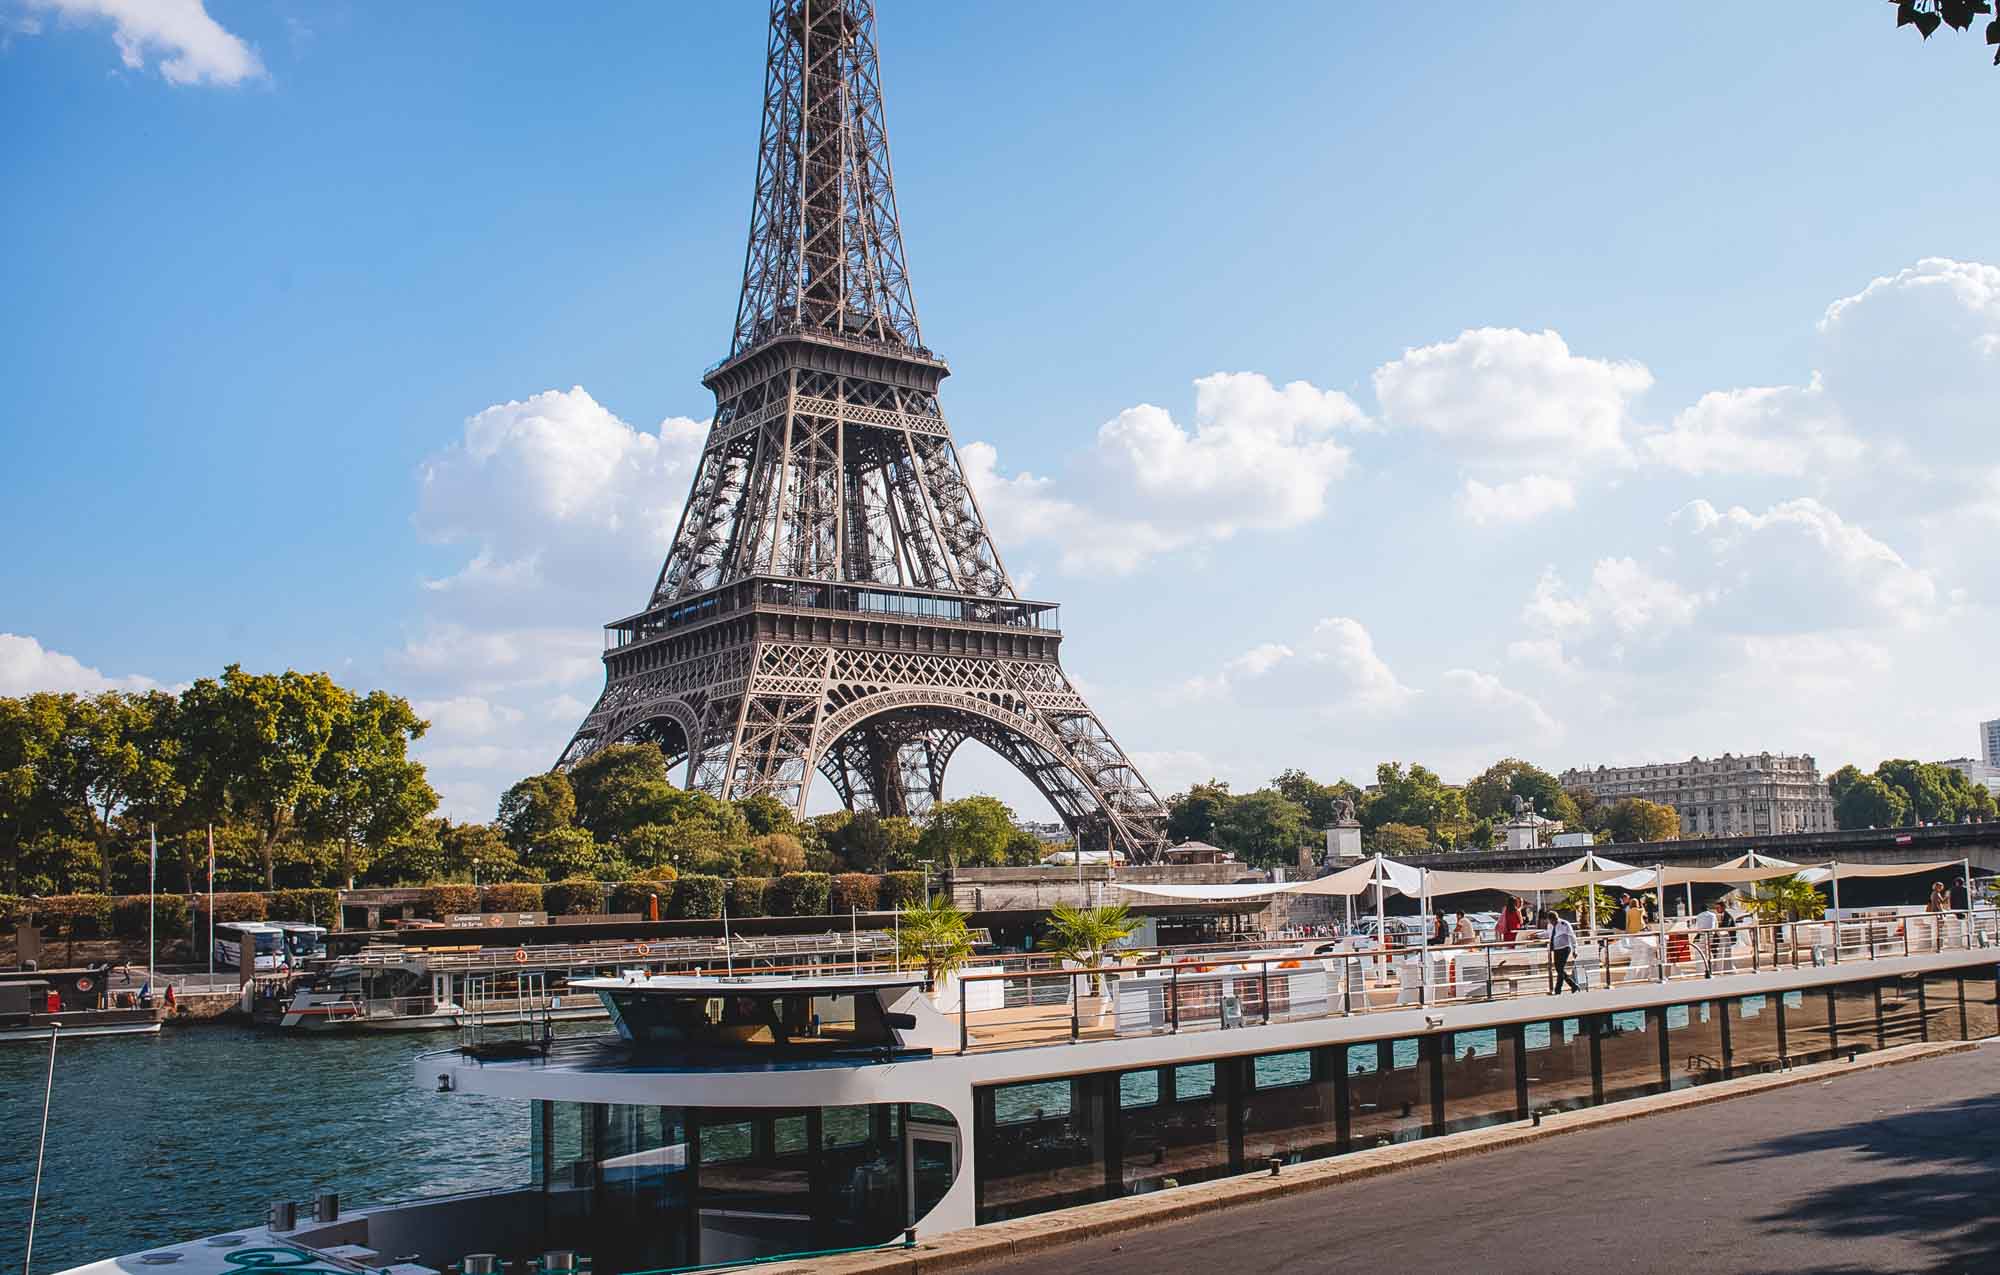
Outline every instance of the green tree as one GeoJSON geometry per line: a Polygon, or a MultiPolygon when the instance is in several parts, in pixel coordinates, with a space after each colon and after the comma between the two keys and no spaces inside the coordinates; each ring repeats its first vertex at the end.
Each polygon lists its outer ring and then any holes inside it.
{"type": "Polygon", "coordinates": [[[452,824],[449,820],[439,819],[436,832],[441,854],[441,874],[446,880],[472,882],[502,882],[516,879],[520,869],[519,855],[501,835],[497,825],[485,823],[452,824]]]}
{"type": "Polygon", "coordinates": [[[408,757],[408,746],[424,734],[428,726],[405,699],[378,690],[358,698],[347,696],[335,721],[300,810],[300,827],[305,836],[334,849],[337,873],[351,888],[356,877],[367,870],[371,852],[399,842],[413,864],[419,848],[435,849],[435,838],[423,835],[425,822],[439,801],[421,764],[408,757]]]}
{"type": "Polygon", "coordinates": [[[941,896],[928,903],[911,903],[903,907],[895,930],[898,968],[908,965],[922,966],[929,982],[937,986],[947,973],[962,966],[973,955],[973,945],[966,914],[956,909],[947,898],[941,896]]]}
{"type": "Polygon", "coordinates": [[[576,810],[575,794],[568,776],[558,770],[526,777],[509,788],[499,801],[497,823],[506,842],[519,854],[526,854],[533,846],[559,831],[573,827],[576,810]]]}
{"type": "Polygon", "coordinates": [[[1293,862],[1299,848],[1309,840],[1305,809],[1273,789],[1263,789],[1231,799],[1215,829],[1215,844],[1231,851],[1246,862],[1261,866],[1293,862]]]}
{"type": "Polygon", "coordinates": [[[749,797],[735,801],[734,806],[743,817],[751,836],[764,836],[774,834],[798,835],[798,825],[789,807],[769,793],[759,793],[749,797]]]}
{"type": "Polygon", "coordinates": [[[1795,874],[1752,884],[1747,902],[1761,923],[1771,924],[1792,920],[1819,920],[1824,914],[1827,902],[1816,886],[1795,874]]]}
{"type": "Polygon", "coordinates": [[[1365,843],[1374,852],[1391,856],[1420,853],[1430,849],[1431,839],[1428,830],[1421,826],[1395,822],[1383,824],[1363,834],[1365,843]]]}
{"type": "Polygon", "coordinates": [[[158,730],[158,700],[114,691],[87,698],[70,694],[55,698],[62,716],[62,734],[40,768],[46,805],[62,814],[64,824],[89,839],[97,851],[100,891],[112,892],[113,843],[117,823],[138,796],[171,781],[171,763],[141,744],[158,730]]]}
{"type": "Polygon", "coordinates": [[[1512,799],[1518,796],[1529,801],[1536,813],[1546,818],[1561,819],[1566,823],[1578,817],[1574,801],[1569,798],[1553,775],[1520,759],[1506,758],[1495,763],[1465,785],[1463,799],[1472,816],[1504,822],[1512,816],[1512,799]]]}
{"type": "Polygon", "coordinates": [[[1566,795],[1578,813],[1578,821],[1574,826],[1594,833],[1602,831],[1613,803],[1605,802],[1589,789],[1580,787],[1566,790],[1566,795]]]}
{"type": "Polygon", "coordinates": [[[1281,772],[1269,785],[1287,799],[1301,806],[1305,810],[1308,829],[1326,829],[1335,822],[1335,808],[1338,801],[1345,799],[1352,802],[1358,812],[1363,795],[1357,787],[1343,778],[1330,785],[1319,782],[1294,767],[1281,772]]]}
{"type": "Polygon", "coordinates": [[[1829,777],[1827,782],[1831,797],[1837,803],[1857,783],[1867,774],[1851,763],[1842,766],[1829,777]]]}
{"type": "Polygon", "coordinates": [[[606,855],[588,831],[577,827],[563,827],[550,832],[521,855],[523,870],[543,880],[556,882],[586,878],[600,880],[607,875],[606,855]]]}
{"type": "Polygon", "coordinates": [[[1471,818],[1463,791],[1445,786],[1436,774],[1422,765],[1386,762],[1377,766],[1377,789],[1360,813],[1364,831],[1392,822],[1414,825],[1426,829],[1435,839],[1442,828],[1471,824],[1471,818]]]}
{"type": "Polygon", "coordinates": [[[845,816],[833,831],[822,833],[825,843],[839,864],[851,871],[879,873],[905,869],[922,860],[918,848],[922,833],[909,819],[901,817],[881,817],[872,812],[862,811],[845,816]]]}
{"type": "MultiPolygon", "coordinates": [[[[1090,908],[1079,908],[1057,901],[1050,909],[1047,929],[1037,942],[1038,947],[1089,968],[1103,966],[1110,951],[1138,929],[1140,921],[1124,903],[1090,908]]],[[[1099,990],[1100,975],[1092,974],[1089,978],[1093,994],[1099,990]]]]}
{"type": "Polygon", "coordinates": [[[31,848],[56,835],[65,822],[55,788],[48,780],[67,727],[67,702],[62,695],[39,693],[19,698],[0,698],[0,856],[4,856],[4,879],[7,894],[23,894],[24,881],[37,873],[31,848]]]}
{"type": "Polygon", "coordinates": [[[1606,826],[1616,841],[1623,843],[1655,842],[1678,839],[1681,818],[1673,807],[1639,798],[1628,798],[1615,803],[1606,817],[1606,826]]]}
{"type": "Polygon", "coordinates": [[[1891,787],[1875,775],[1865,775],[1850,785],[1835,806],[1835,820],[1838,827],[1844,829],[1885,828],[1902,825],[1909,809],[1908,800],[1900,789],[1891,787]]]}
{"type": "Polygon", "coordinates": [[[771,833],[765,835],[752,837],[743,856],[742,871],[755,875],[774,877],[804,872],[805,852],[800,839],[787,833],[771,833]]]}
{"type": "Polygon", "coordinates": [[[1168,802],[1167,834],[1171,842],[1194,840],[1217,844],[1217,826],[1234,800],[1227,783],[1212,778],[1207,782],[1193,785],[1185,792],[1173,795],[1168,802]]]}
{"type": "Polygon", "coordinates": [[[671,784],[664,756],[657,743],[611,744],[573,765],[568,775],[576,800],[575,822],[602,842],[611,842],[644,823],[670,823],[686,811],[685,793],[671,784]]]}
{"type": "Polygon", "coordinates": [[[948,866],[998,866],[1006,862],[1006,851],[1015,831],[1013,811],[995,797],[978,795],[935,803],[918,839],[917,854],[924,860],[948,866]]]}
{"type": "Polygon", "coordinates": [[[225,790],[230,808],[257,831],[256,853],[266,889],[274,888],[279,844],[296,833],[305,807],[319,796],[315,781],[338,724],[351,707],[353,696],[322,673],[248,674],[232,663],[220,679],[199,679],[182,695],[182,707],[214,753],[215,772],[211,780],[225,790]]]}

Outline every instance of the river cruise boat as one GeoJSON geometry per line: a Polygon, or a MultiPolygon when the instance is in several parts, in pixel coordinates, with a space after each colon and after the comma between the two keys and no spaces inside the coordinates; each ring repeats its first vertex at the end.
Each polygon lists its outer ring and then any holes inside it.
{"type": "Polygon", "coordinates": [[[316,1032],[424,1031],[461,1028],[508,1019],[556,1022],[606,1018],[608,1011],[598,992],[577,986],[584,981],[627,973],[741,968],[790,971],[826,967],[866,968],[886,965],[895,941],[883,930],[846,934],[686,939],[499,948],[469,947],[378,948],[317,965],[260,1002],[259,1016],[285,1030],[316,1032]]]}
{"type": "Polygon", "coordinates": [[[201,1275],[283,1260],[481,1270],[555,1254],[608,1275],[899,1243],[909,1227],[920,1237],[1377,1146],[1436,1136],[1915,1042],[1980,1039],[2000,1035],[2000,934],[1991,911],[1824,923],[1584,935],[1573,966],[1584,990],[1553,995],[1545,943],[1477,943],[1393,954],[1291,945],[1160,953],[1096,970],[1033,968],[1027,957],[993,961],[930,984],[917,972],[627,975],[570,982],[599,998],[615,1030],[597,1036],[487,1040],[418,1057],[411,1080],[449,1103],[468,1095],[516,1101],[532,1147],[518,1187],[300,1219],[280,1204],[271,1224],[78,1269],[102,1275],[150,1262],[201,1275]]]}
{"type": "Polygon", "coordinates": [[[108,987],[111,972],[106,966],[77,969],[37,970],[0,973],[0,1042],[47,1042],[58,1029],[62,1038],[159,1033],[164,1009],[157,1004],[139,1007],[136,990],[130,997],[132,1004],[119,1004],[125,997],[113,994],[108,987]]]}

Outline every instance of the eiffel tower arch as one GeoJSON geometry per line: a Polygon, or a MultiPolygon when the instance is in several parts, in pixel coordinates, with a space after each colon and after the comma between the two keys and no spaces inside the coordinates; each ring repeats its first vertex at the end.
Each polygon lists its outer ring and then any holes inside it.
{"type": "Polygon", "coordinates": [[[1164,843],[1164,807],[1062,670],[1057,605],[1020,597],[995,548],[937,399],[948,365],[923,344],[904,259],[882,107],[872,0],[772,0],[757,175],[743,279],[730,353],[703,376],[717,408],[678,528],[645,609],[607,625],[606,689],[557,762],[564,768],[614,741],[656,741],[689,787],[732,799],[766,792],[803,815],[814,779],[823,779],[848,807],[920,815],[939,799],[946,767],[966,740],[980,742],[1020,770],[1085,845],[1123,848],[1136,862],[1153,858],[1164,843]]]}

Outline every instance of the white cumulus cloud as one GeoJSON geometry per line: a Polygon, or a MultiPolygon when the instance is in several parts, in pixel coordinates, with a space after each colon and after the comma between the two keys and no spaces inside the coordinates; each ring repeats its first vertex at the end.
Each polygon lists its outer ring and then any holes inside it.
{"type": "Polygon", "coordinates": [[[1412,349],[1374,371],[1373,384],[1385,418],[1392,425],[1425,431],[1452,445],[1475,467],[1506,473],[1571,473],[1596,465],[1629,463],[1633,404],[1654,382],[1644,364],[1577,355],[1557,331],[1528,332],[1504,327],[1467,330],[1450,341],[1412,349]]]}
{"type": "Polygon", "coordinates": [[[160,683],[140,675],[108,676],[69,655],[43,647],[35,637],[10,633],[0,633],[0,695],[19,696],[37,692],[72,692],[90,694],[110,690],[145,691],[160,688],[160,683]]]}
{"type": "Polygon", "coordinates": [[[1531,473],[1519,479],[1490,485],[1475,479],[1466,479],[1457,501],[1458,513],[1468,522],[1480,526],[1531,521],[1554,512],[1573,509],[1576,503],[1575,484],[1569,479],[1531,473]]]}
{"type": "Polygon", "coordinates": [[[1324,514],[1329,491],[1349,470],[1352,453],[1341,434],[1371,428],[1367,416],[1346,395],[1296,381],[1281,387],[1254,373],[1218,373],[1197,379],[1193,428],[1181,426],[1165,408],[1145,403],[1126,409],[1104,424],[1074,472],[1059,480],[1026,472],[1003,474],[996,448],[979,441],[961,448],[962,463],[1005,555],[1013,545],[1052,544],[1064,571],[1128,573],[1161,553],[1224,542],[1247,530],[1280,530],[1309,523],[1324,514]]]}
{"type": "Polygon", "coordinates": [[[122,64],[133,71],[146,68],[149,57],[155,59],[161,76],[173,85],[213,84],[232,87],[249,80],[265,78],[267,73],[256,51],[238,36],[223,28],[206,10],[203,0],[26,0],[29,8],[53,11],[64,21],[81,24],[109,20],[122,64]]]}

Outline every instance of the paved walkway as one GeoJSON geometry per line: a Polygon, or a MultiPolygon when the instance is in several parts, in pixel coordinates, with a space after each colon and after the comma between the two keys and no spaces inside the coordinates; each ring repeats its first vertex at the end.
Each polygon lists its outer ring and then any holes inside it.
{"type": "Polygon", "coordinates": [[[1240,1274],[1365,1270],[1545,1275],[1552,1270],[1670,1272],[1691,1275],[1808,1271],[1832,1275],[1890,1271],[1936,1273],[1994,1270],[2000,1260],[2000,1043],[1949,1056],[1888,1067],[1597,1129],[1039,1252],[1025,1258],[968,1268],[986,1274],[1153,1275],[1174,1270],[1240,1274]]]}

